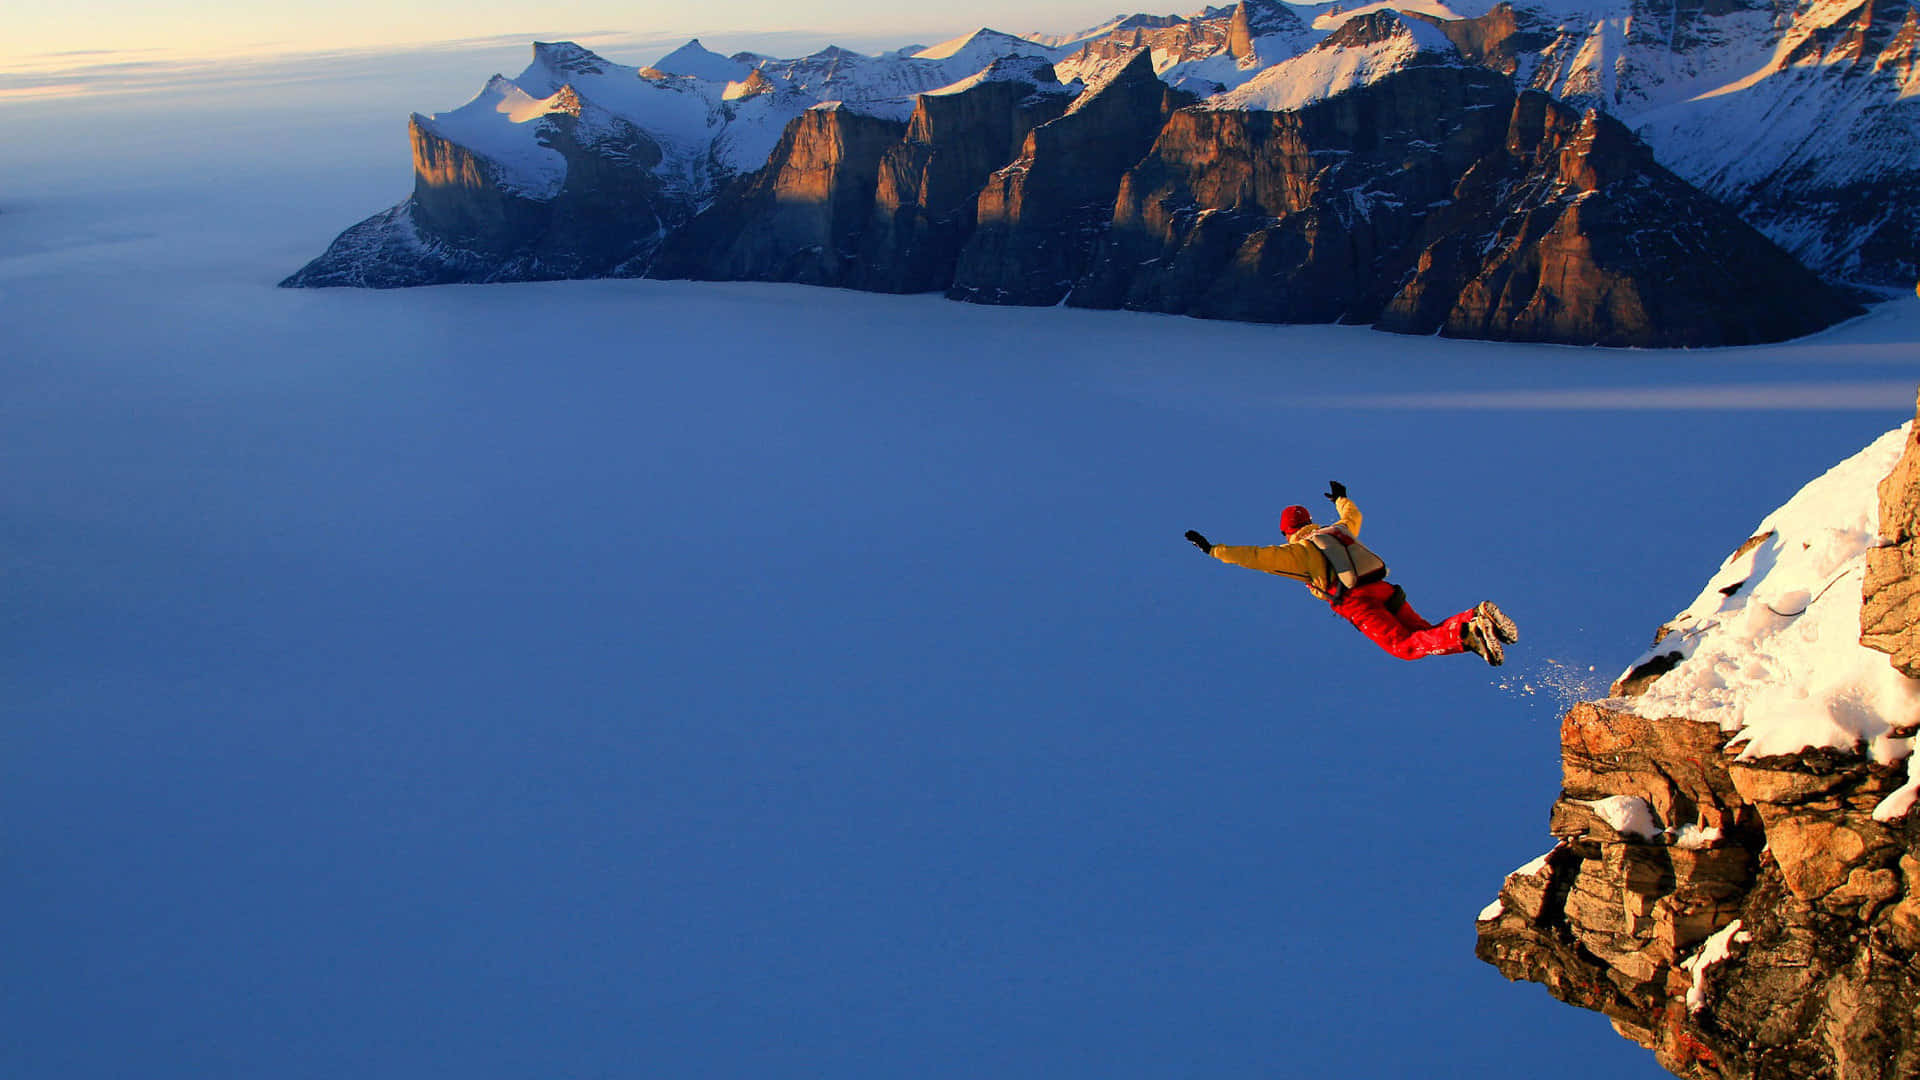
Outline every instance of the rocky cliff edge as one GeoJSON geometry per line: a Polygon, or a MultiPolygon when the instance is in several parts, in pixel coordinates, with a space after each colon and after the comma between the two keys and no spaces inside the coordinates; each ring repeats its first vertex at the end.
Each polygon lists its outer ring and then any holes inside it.
{"type": "Polygon", "coordinates": [[[1920,1076],[1920,815],[1911,813],[1920,784],[1910,756],[1920,721],[1920,680],[1912,677],[1920,630],[1914,619],[1916,508],[1920,508],[1920,427],[1907,424],[1803,488],[1736,549],[1692,605],[1660,628],[1653,646],[1624,673],[1608,699],[1576,705],[1562,721],[1563,789],[1549,816],[1554,848],[1511,874],[1479,920],[1477,954],[1510,978],[1538,982],[1563,1001],[1602,1012],[1621,1034],[1654,1051],[1664,1068],[1688,1078],[1887,1080],[1920,1076]]]}

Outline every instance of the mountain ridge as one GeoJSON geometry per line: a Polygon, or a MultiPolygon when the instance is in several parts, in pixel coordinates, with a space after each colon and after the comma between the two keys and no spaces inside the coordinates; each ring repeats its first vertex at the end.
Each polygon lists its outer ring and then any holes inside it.
{"type": "MultiPolygon", "coordinates": [[[[1920,269],[1907,223],[1920,191],[1920,137],[1912,134],[1901,94],[1914,77],[1920,30],[1909,5],[1858,11],[1813,2],[1793,11],[1751,0],[1666,9],[1672,47],[1662,53],[1643,28],[1655,18],[1634,0],[1461,10],[1423,2],[1358,8],[1247,0],[1187,16],[1117,18],[1096,34],[1035,39],[982,29],[940,45],[870,57],[836,48],[788,61],[742,53],[723,58],[691,41],[649,67],[624,68],[571,43],[539,43],[527,71],[515,79],[495,78],[475,101],[450,113],[421,115],[415,124],[472,160],[450,175],[442,164],[454,150],[416,156],[415,207],[370,217],[284,285],[401,284],[644,273],[663,244],[741,177],[766,167],[785,130],[807,110],[828,105],[905,123],[918,95],[964,84],[1008,56],[1048,63],[1063,87],[1097,86],[1144,54],[1161,82],[1194,95],[1200,108],[1286,109],[1347,88],[1340,73],[1382,42],[1361,39],[1378,12],[1390,12],[1418,47],[1373,61],[1369,78],[1445,57],[1620,118],[1682,179],[1697,183],[1832,281],[1906,289],[1920,269]],[[1847,155],[1803,154],[1773,144],[1729,148],[1724,112],[1748,110],[1769,93],[1775,109],[1797,117],[1828,97],[1841,121],[1819,138],[1839,140],[1880,132],[1870,147],[1847,155]],[[597,200],[641,207],[636,224],[606,223],[622,242],[570,255],[554,237],[578,206],[597,200]],[[437,229],[454,194],[468,188],[478,202],[497,206],[465,216],[497,224],[489,236],[437,229]],[[627,125],[617,141],[578,140],[570,153],[555,113],[627,125]],[[1745,84],[1709,98],[1684,97],[1753,63],[1745,84]],[[584,198],[587,181],[557,182],[562,172],[586,174],[620,190],[584,198]],[[1752,163],[1771,152],[1780,164],[1762,176],[1752,163]],[[1305,58],[1328,57],[1316,75],[1305,58]]],[[[1016,146],[994,168],[1013,164],[1016,146]]]]}

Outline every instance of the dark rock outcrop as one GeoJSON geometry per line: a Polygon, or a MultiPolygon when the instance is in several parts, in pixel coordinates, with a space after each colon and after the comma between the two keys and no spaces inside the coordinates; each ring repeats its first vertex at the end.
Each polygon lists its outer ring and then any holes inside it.
{"type": "Polygon", "coordinates": [[[1375,83],[1287,113],[1195,108],[1173,114],[1145,160],[1122,179],[1110,233],[1096,266],[1068,301],[1076,306],[1119,307],[1219,318],[1279,322],[1371,322],[1410,261],[1430,204],[1447,199],[1461,176],[1502,142],[1512,93],[1505,79],[1480,69],[1438,64],[1410,68],[1375,83]]]}
{"type": "Polygon", "coordinates": [[[862,259],[847,283],[874,291],[909,293],[943,290],[951,283],[961,249],[974,228],[976,197],[989,176],[1015,156],[1033,129],[1061,115],[1073,100],[1073,93],[1059,84],[1049,63],[1015,56],[994,62],[976,85],[955,93],[920,95],[902,141],[887,151],[879,170],[872,217],[860,244],[862,259]]]}
{"type": "Polygon", "coordinates": [[[1905,451],[1892,472],[1880,484],[1879,540],[1882,546],[1868,553],[1867,570],[1863,588],[1861,644],[1890,654],[1893,667],[1910,677],[1920,678],[1920,407],[1913,427],[1909,432],[1905,451]]]}
{"type": "MultiPolygon", "coordinates": [[[[1859,310],[1723,208],[1660,168],[1633,135],[1601,113],[1579,115],[1538,93],[1513,95],[1507,80],[1481,68],[1430,62],[1289,113],[1191,109],[1173,115],[1147,159],[1123,180],[1105,257],[1074,293],[1070,303],[1257,321],[1373,323],[1399,332],[1618,346],[1723,345],[1779,340],[1820,329],[1859,310]]],[[[1364,15],[1346,24],[1355,33],[1369,32],[1364,15]]]]}
{"type": "Polygon", "coordinates": [[[1142,50],[1110,81],[1087,90],[1066,115],[1032,130],[1014,162],[994,173],[979,192],[974,229],[959,260],[948,296],[973,302],[1050,306],[1062,299],[1087,269],[1088,260],[1109,219],[1121,176],[1144,155],[1172,111],[1193,101],[1191,96],[1168,88],[1155,77],[1150,54],[1142,50]]]}
{"type": "Polygon", "coordinates": [[[790,122],[764,168],[729,185],[708,209],[670,237],[656,257],[649,276],[711,280],[762,280],[840,286],[858,258],[860,243],[873,214],[875,187],[883,159],[904,134],[905,124],[840,108],[815,108],[790,122]]]}
{"type": "Polygon", "coordinates": [[[1454,204],[1432,215],[1429,227],[1439,231],[1376,324],[1387,330],[1489,339],[1582,342],[1618,346],[1721,346],[1776,341],[1804,335],[1862,311],[1727,209],[1658,165],[1647,147],[1610,116],[1590,110],[1580,116],[1536,93],[1523,93],[1516,102],[1505,151],[1484,161],[1453,190],[1454,204]],[[1499,221],[1490,238],[1472,222],[1499,221]],[[1465,214],[1459,226],[1446,219],[1465,214]]]}
{"type": "Polygon", "coordinates": [[[1049,63],[1014,56],[997,62],[970,85],[952,92],[920,95],[906,125],[834,109],[817,109],[790,125],[765,169],[735,184],[665,246],[649,274],[656,277],[791,281],[903,293],[945,290],[974,224],[977,195],[988,177],[1015,155],[1033,129],[1061,115],[1074,99],[1074,90],[1059,85],[1049,63]]]}

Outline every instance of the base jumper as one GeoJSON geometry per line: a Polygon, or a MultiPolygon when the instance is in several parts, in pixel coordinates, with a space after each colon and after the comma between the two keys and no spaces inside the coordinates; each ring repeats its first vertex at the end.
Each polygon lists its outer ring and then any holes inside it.
{"type": "Polygon", "coordinates": [[[1333,501],[1339,521],[1319,527],[1303,505],[1285,507],[1279,525],[1288,542],[1278,546],[1213,545],[1200,532],[1188,530],[1185,538],[1218,560],[1303,582],[1316,597],[1328,601],[1335,612],[1392,655],[1407,660],[1473,651],[1495,667],[1505,662],[1503,644],[1518,641],[1517,625],[1490,601],[1484,601],[1435,625],[1425,620],[1407,603],[1403,589],[1387,582],[1387,564],[1357,540],[1363,517],[1341,483],[1333,480],[1325,497],[1333,501]]]}

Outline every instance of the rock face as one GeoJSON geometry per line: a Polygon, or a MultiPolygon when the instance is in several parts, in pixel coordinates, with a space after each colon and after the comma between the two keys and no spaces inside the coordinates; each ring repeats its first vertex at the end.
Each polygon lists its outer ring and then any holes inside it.
{"type": "MultiPolygon", "coordinates": [[[[1122,308],[1245,321],[1362,323],[1411,334],[1617,346],[1718,346],[1782,340],[1815,331],[1860,311],[1731,213],[1656,164],[1643,142],[1596,110],[1581,115],[1537,92],[1514,93],[1509,77],[1462,61],[1435,33],[1439,48],[1372,82],[1285,111],[1187,107],[1154,76],[1146,52],[1073,98],[1043,61],[1005,60],[969,86],[920,97],[904,133],[873,119],[819,110],[794,123],[762,173],[734,187],[664,245],[649,276],[794,281],[894,292],[939,290],[975,302],[1122,308]]],[[[1414,31],[1395,13],[1355,16],[1322,49],[1415,49],[1414,31]]]]}
{"type": "Polygon", "coordinates": [[[1881,548],[1869,553],[1863,595],[1861,644],[1890,654],[1895,668],[1907,676],[1920,678],[1920,408],[1916,408],[1918,418],[1899,463],[1879,486],[1881,548]]]}
{"type": "Polygon", "coordinates": [[[1479,928],[1478,955],[1511,978],[1538,982],[1563,1001],[1605,1014],[1621,1034],[1654,1051],[1662,1066],[1682,1077],[1892,1080],[1920,1074],[1920,1035],[1911,1024],[1920,996],[1920,829],[1874,822],[1872,808],[1905,777],[1851,755],[1829,752],[1752,764],[1730,764],[1718,726],[1679,719],[1648,720],[1598,704],[1583,704],[1562,720],[1564,786],[1549,826],[1560,842],[1548,855],[1510,876],[1479,928]],[[1644,832],[1627,831],[1600,810],[1638,803],[1648,823],[1644,832]]]}
{"type": "Polygon", "coordinates": [[[1154,76],[1150,54],[1142,50],[1104,85],[1088,88],[1066,115],[1031,130],[1013,163],[995,171],[979,191],[971,235],[958,262],[948,295],[955,299],[998,304],[1051,305],[1060,301],[1086,271],[1091,253],[1108,224],[1122,175],[1146,153],[1169,115],[1193,98],[1166,86],[1154,76]]]}
{"type": "Polygon", "coordinates": [[[733,185],[661,251],[649,276],[723,280],[770,280],[846,286],[885,292],[944,291],[973,226],[976,196],[989,175],[1012,156],[1035,127],[1062,114],[1074,95],[1058,84],[1048,63],[1019,57],[999,61],[962,89],[920,96],[905,125],[838,109],[814,109],[789,125],[766,168],[733,185]]]}
{"type": "Polygon", "coordinates": [[[289,287],[352,286],[385,288],[447,283],[637,275],[667,230],[685,220],[692,210],[668,191],[653,170],[663,158],[660,146],[635,126],[562,90],[547,113],[534,122],[536,144],[563,161],[564,179],[553,191],[529,191],[500,163],[447,137],[428,119],[415,115],[409,122],[416,184],[409,200],[348,230],[325,253],[281,283],[289,287]]]}
{"type": "Polygon", "coordinates": [[[874,192],[882,160],[903,135],[904,124],[842,109],[816,108],[791,121],[765,167],[724,190],[710,209],[674,235],[656,257],[652,276],[723,280],[767,280],[822,285],[841,285],[857,259],[861,239],[874,211],[874,192]]]}
{"type": "MultiPolygon", "coordinates": [[[[1069,303],[1255,321],[1368,323],[1407,333],[1589,344],[1648,346],[1743,344],[1799,336],[1858,311],[1730,213],[1659,167],[1644,146],[1616,122],[1594,111],[1582,116],[1538,93],[1513,94],[1507,79],[1479,67],[1436,62],[1412,66],[1372,84],[1285,113],[1193,108],[1172,115],[1149,156],[1123,179],[1107,244],[1097,265],[1075,290],[1069,303]]],[[[1398,20],[1386,14],[1350,19],[1352,35],[1391,35],[1398,20]]]]}
{"type": "Polygon", "coordinates": [[[1860,310],[1793,264],[1802,259],[1830,282],[1905,289],[1920,272],[1920,10],[1906,2],[1783,6],[1782,0],[1593,0],[1578,11],[1499,2],[1461,19],[1376,8],[1303,12],[1281,0],[1243,0],[1188,16],[1131,16],[1076,36],[1022,39],[984,29],[959,40],[869,57],[833,47],[796,60],[713,53],[693,41],[645,68],[624,68],[570,43],[535,44],[533,63],[514,80],[498,76],[466,107],[412,120],[416,189],[403,203],[356,225],[285,284],[374,286],[632,275],[811,282],[890,292],[937,291],[978,302],[1123,307],[1233,319],[1361,322],[1408,333],[1626,346],[1709,346],[1771,341],[1819,330],[1860,310]]]}
{"type": "Polygon", "coordinates": [[[881,163],[872,219],[861,242],[863,259],[850,284],[876,291],[908,293],[944,290],[951,283],[960,252],[974,228],[976,197],[989,176],[1017,154],[1031,131],[1064,113],[1074,94],[1059,84],[1049,63],[1017,56],[995,62],[975,86],[960,92],[919,96],[903,140],[888,151],[881,163]]]}
{"type": "MultiPolygon", "coordinates": [[[[1682,1077],[1721,1080],[1903,1080],[1920,1071],[1920,834],[1920,818],[1902,800],[1914,759],[1868,754],[1865,748],[1814,747],[1768,756],[1735,755],[1720,724],[1679,717],[1651,718],[1617,699],[1576,705],[1562,721],[1563,786],[1548,826],[1558,843],[1548,854],[1512,873],[1478,924],[1478,955],[1511,978],[1538,982],[1563,1001],[1603,1013],[1621,1034],[1654,1051],[1661,1065],[1682,1077]]],[[[1912,509],[1920,492],[1913,442],[1881,489],[1884,521],[1911,538],[1911,516],[1902,524],[1885,507],[1912,509]]],[[[1917,581],[1910,560],[1883,574],[1879,589],[1912,592],[1917,581]]],[[[1901,626],[1911,650],[1912,620],[1901,626]]],[[[1663,672],[1642,673],[1641,686],[1663,672]]]]}

